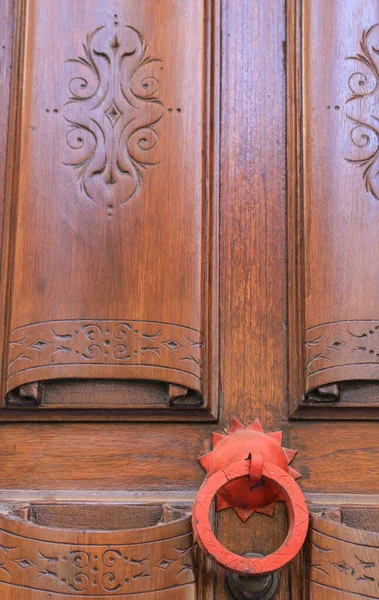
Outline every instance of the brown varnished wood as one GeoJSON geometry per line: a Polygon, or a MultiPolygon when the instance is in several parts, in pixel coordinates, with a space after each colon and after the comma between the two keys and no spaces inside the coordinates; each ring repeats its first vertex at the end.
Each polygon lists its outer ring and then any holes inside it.
{"type": "Polygon", "coordinates": [[[378,492],[379,480],[377,466],[379,458],[379,452],[376,427],[371,423],[338,422],[338,428],[334,422],[317,422],[315,423],[297,423],[290,426],[288,433],[291,448],[296,447],[299,452],[292,465],[303,474],[302,487],[305,491],[314,492],[357,494],[361,493],[374,494],[378,492]]]}
{"type": "MultiPolygon", "coordinates": [[[[337,1],[295,0],[288,3],[288,27],[289,53],[287,57],[288,81],[288,196],[290,336],[290,385],[292,416],[303,418],[317,407],[319,414],[334,413],[330,409],[333,399],[318,391],[322,386],[343,382],[333,406],[336,418],[355,418],[358,413],[354,409],[361,406],[358,388],[356,398],[346,402],[344,382],[355,380],[376,380],[378,375],[377,332],[379,328],[376,298],[378,294],[376,267],[369,257],[377,246],[378,198],[375,176],[377,149],[375,101],[377,78],[377,58],[375,51],[379,13],[375,3],[352,1],[343,6],[337,1]],[[302,399],[304,392],[310,394],[312,406],[310,412],[302,399]],[[320,57],[326,57],[324,68],[319,68],[320,57]],[[330,14],[330,19],[323,20],[319,15],[330,14]]],[[[360,418],[379,418],[375,408],[377,392],[373,391],[366,411],[360,411],[360,418]]]]}
{"type": "Polygon", "coordinates": [[[120,598],[169,598],[170,594],[180,600],[195,599],[196,591],[193,541],[189,518],[182,518],[172,522],[154,525],[140,529],[94,532],[45,527],[0,515],[2,566],[0,580],[2,599],[47,597],[50,592],[57,598],[95,596],[102,599],[116,596],[120,598]]]}
{"type": "Polygon", "coordinates": [[[287,2],[286,13],[287,18],[286,31],[286,94],[287,102],[286,121],[287,141],[286,148],[287,168],[286,172],[287,186],[287,236],[288,258],[288,389],[290,408],[293,412],[297,407],[304,390],[303,360],[304,330],[304,293],[303,288],[304,280],[303,267],[304,263],[302,239],[300,235],[302,229],[303,215],[301,199],[302,195],[302,142],[301,138],[302,116],[301,104],[302,100],[302,66],[301,43],[301,26],[302,2],[295,0],[287,2]]]}
{"type": "Polygon", "coordinates": [[[152,3],[128,3],[128,13],[120,2],[113,0],[93,11],[85,4],[71,6],[39,0],[18,0],[18,37],[14,47],[15,76],[13,98],[15,115],[17,160],[13,168],[5,227],[11,237],[3,255],[3,305],[11,305],[4,335],[4,391],[9,392],[24,384],[60,378],[102,378],[158,380],[188,388],[203,397],[203,405],[216,414],[217,396],[217,265],[217,182],[213,181],[218,159],[218,51],[219,45],[218,2],[179,3],[169,0],[152,12],[152,3]],[[58,23],[53,40],[49,37],[52,22],[58,23]],[[166,256],[181,256],[181,261],[166,260],[166,256]],[[191,96],[184,95],[189,86],[194,90],[191,96]],[[40,71],[49,73],[49,78],[40,77],[40,71]],[[172,62],[172,53],[181,59],[172,62]]]}
{"type": "MultiPolygon", "coordinates": [[[[266,430],[283,429],[285,445],[300,451],[294,462],[308,502],[325,508],[313,510],[326,538],[333,531],[337,560],[370,577],[369,567],[352,567],[354,543],[378,535],[368,531],[377,518],[379,481],[377,473],[378,445],[375,420],[378,416],[377,366],[358,365],[354,343],[327,350],[329,359],[346,351],[354,356],[351,368],[339,370],[338,380],[320,378],[314,391],[304,372],[307,356],[319,346],[305,331],[320,326],[327,347],[340,340],[346,321],[369,327],[352,333],[367,334],[367,354],[376,347],[377,249],[377,199],[365,186],[362,167],[346,160],[355,149],[348,115],[360,118],[368,113],[363,100],[348,101],[350,77],[360,66],[355,59],[364,31],[379,21],[378,6],[371,0],[312,0],[134,1],[95,1],[31,0],[4,2],[6,53],[13,35],[12,87],[5,61],[0,128],[0,169],[7,170],[1,272],[1,341],[7,346],[9,330],[14,336],[3,361],[2,379],[18,352],[39,356],[32,375],[41,367],[41,383],[18,374],[1,414],[0,529],[24,534],[22,546],[37,566],[12,565],[10,571],[25,587],[9,587],[9,575],[0,569],[0,599],[49,600],[49,592],[27,588],[38,570],[56,568],[36,553],[41,545],[83,544],[88,554],[90,542],[113,549],[116,544],[147,543],[143,525],[156,532],[155,544],[166,548],[161,528],[186,523],[180,503],[190,506],[205,475],[196,459],[210,450],[211,432],[222,433],[235,416],[245,424],[259,416],[266,430]],[[85,197],[72,165],[74,150],[66,143],[67,124],[78,104],[70,101],[69,81],[87,68],[74,61],[93,45],[101,53],[121,24],[135,26],[147,43],[146,57],[163,60],[146,67],[150,76],[158,66],[159,86],[141,112],[148,119],[144,145],[155,135],[149,127],[163,105],[162,117],[152,126],[159,139],[149,154],[156,165],[146,165],[139,187],[125,203],[119,206],[120,190],[128,196],[133,177],[113,182],[101,171],[87,185],[98,204],[85,197]],[[112,352],[126,340],[138,364],[122,373],[112,358],[106,365],[84,366],[86,352],[112,352]],[[193,348],[191,368],[182,376],[178,366],[193,348]],[[80,355],[79,368],[65,357],[80,355]],[[202,332],[200,337],[187,336],[188,331],[202,332]],[[102,24],[104,29],[87,39],[102,24]]],[[[317,557],[311,543],[280,575],[279,600],[371,597],[372,580],[348,584],[351,572],[327,567],[331,584],[322,579],[308,583],[307,559],[317,557]]],[[[230,509],[216,515],[217,536],[231,551],[270,553],[280,546],[287,532],[285,507],[278,503],[272,518],[256,514],[243,525],[230,509]]],[[[197,582],[162,592],[164,600],[226,600],[225,576],[199,555],[199,572],[185,568],[197,582]]],[[[41,587],[71,584],[79,570],[71,563],[61,580],[45,574],[37,579],[41,587]]],[[[123,108],[116,103],[103,110],[101,125],[109,133],[123,108]]],[[[120,585],[126,568],[117,555],[109,585],[120,585]]],[[[162,583],[176,565],[170,563],[157,572],[162,583]]],[[[140,598],[155,600],[160,594],[140,587],[140,598]]],[[[18,558],[0,549],[0,564],[18,558]]],[[[117,138],[104,142],[111,155],[117,150],[117,138]]],[[[98,58],[103,81],[107,72],[106,59],[98,58]]],[[[102,581],[86,570],[97,592],[102,581]]],[[[151,586],[155,579],[141,576],[139,585],[151,586]]]]}
{"type": "Polygon", "coordinates": [[[1,460],[3,467],[0,471],[0,488],[40,490],[92,490],[113,492],[117,490],[166,492],[170,496],[176,491],[196,490],[203,478],[203,471],[195,458],[208,450],[211,427],[205,425],[195,426],[191,424],[124,424],[110,423],[106,426],[101,424],[93,425],[87,423],[58,424],[35,424],[3,425],[1,432],[1,460]]]}
{"type": "Polygon", "coordinates": [[[377,598],[379,593],[379,583],[377,579],[377,568],[379,557],[379,534],[349,527],[318,516],[313,514],[309,536],[308,555],[309,577],[309,597],[316,600],[323,600],[327,598],[377,598]]]}
{"type": "MultiPolygon", "coordinates": [[[[1,446],[2,468],[0,472],[0,488],[10,490],[83,490],[118,492],[128,489],[131,493],[138,491],[195,492],[204,476],[204,472],[195,459],[210,450],[210,433],[218,429],[213,425],[179,424],[101,424],[93,425],[86,423],[64,424],[5,424],[1,431],[1,446]],[[89,439],[96,440],[96,444],[88,444],[89,439]]],[[[296,448],[299,452],[293,463],[294,468],[302,473],[301,487],[308,492],[326,493],[369,494],[377,493],[379,484],[377,470],[371,466],[378,460],[377,431],[368,423],[345,423],[337,426],[333,423],[295,423],[285,435],[285,445],[296,448]]],[[[250,536],[248,523],[239,529],[250,536]]],[[[228,512],[221,514],[219,518],[230,520],[228,512]]],[[[272,523],[266,519],[265,523],[268,528],[272,523]]],[[[231,529],[231,535],[235,536],[235,529],[231,529]]]]}
{"type": "Polygon", "coordinates": [[[222,77],[229,83],[224,91],[221,120],[221,266],[221,338],[222,342],[220,364],[223,381],[223,408],[220,422],[226,428],[234,416],[247,423],[258,417],[268,430],[286,415],[285,399],[287,375],[285,362],[274,359],[286,349],[286,273],[278,267],[285,255],[286,235],[285,192],[285,129],[278,124],[285,120],[285,74],[283,70],[283,41],[286,36],[282,16],[285,6],[280,2],[271,2],[269,15],[260,3],[239,0],[224,5],[222,27],[225,32],[222,77]],[[260,60],[249,62],[247,57],[256,55],[267,35],[273,40],[260,60]],[[248,363],[257,367],[245,369],[243,379],[237,376],[241,357],[248,363]],[[256,399],[263,395],[271,400],[261,403],[257,412],[256,399]]]}
{"type": "MultiPolygon", "coordinates": [[[[223,397],[221,424],[225,429],[234,416],[247,424],[258,416],[266,429],[277,426],[286,413],[285,399],[287,380],[286,362],[276,358],[285,354],[286,334],[286,272],[278,266],[285,256],[286,234],[285,193],[285,129],[281,125],[285,119],[285,73],[283,68],[285,31],[284,2],[276,1],[265,3],[238,0],[223,3],[222,21],[223,39],[223,56],[222,79],[228,83],[223,87],[221,122],[221,250],[221,350],[220,363],[223,397]],[[242,359],[244,365],[242,378],[238,374],[242,359]]],[[[258,519],[255,515],[244,525],[229,511],[224,511],[217,516],[218,537],[229,550],[241,553],[255,551],[269,552],[277,548],[285,527],[283,520],[258,519]]],[[[226,598],[223,573],[217,573],[217,597],[226,598]]],[[[287,574],[283,573],[279,598],[287,598],[287,574]]]]}

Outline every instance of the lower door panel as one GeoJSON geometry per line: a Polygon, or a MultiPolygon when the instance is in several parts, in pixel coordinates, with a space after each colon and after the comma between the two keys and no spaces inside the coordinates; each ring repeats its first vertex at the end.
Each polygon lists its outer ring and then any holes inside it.
{"type": "Polygon", "coordinates": [[[194,564],[192,531],[189,516],[182,510],[163,505],[139,506],[60,505],[48,506],[39,505],[16,510],[13,515],[0,515],[0,597],[4,600],[39,600],[75,598],[145,598],[161,600],[196,600],[196,570],[194,564]],[[117,527],[117,521],[133,522],[136,527],[128,529],[96,530],[96,523],[103,527],[106,520],[106,509],[110,517],[110,529],[117,527]],[[70,513],[74,527],[63,529],[54,525],[68,523],[70,513]],[[39,525],[38,520],[50,525],[39,525]],[[90,519],[92,530],[88,527],[90,519]]]}

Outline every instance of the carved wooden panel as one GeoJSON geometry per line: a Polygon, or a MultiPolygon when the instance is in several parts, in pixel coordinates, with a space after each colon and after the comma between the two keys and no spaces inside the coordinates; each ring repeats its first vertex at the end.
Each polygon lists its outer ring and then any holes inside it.
{"type": "Polygon", "coordinates": [[[163,599],[196,600],[196,568],[194,564],[193,543],[190,521],[186,518],[169,523],[143,529],[106,532],[94,532],[84,533],[78,530],[53,529],[11,519],[0,514],[0,581],[1,599],[13,600],[18,592],[24,591],[24,597],[29,599],[64,598],[151,598],[163,599]]]}
{"type": "Polygon", "coordinates": [[[308,561],[310,589],[310,598],[315,600],[356,598],[379,598],[379,534],[345,526],[317,516],[312,516],[308,548],[308,561]]]}
{"type": "MultiPolygon", "coordinates": [[[[292,405],[295,410],[305,392],[304,410],[308,401],[344,408],[344,382],[379,380],[379,314],[378,310],[379,284],[379,269],[375,258],[379,251],[378,153],[379,93],[379,7],[376,2],[353,0],[346,5],[336,0],[295,0],[290,4],[288,34],[290,42],[288,61],[289,197],[291,384],[292,405]]],[[[359,391],[354,404],[360,406],[359,391]]]]}
{"type": "Polygon", "coordinates": [[[157,127],[163,116],[164,107],[158,96],[160,86],[159,77],[159,68],[163,63],[162,59],[150,57],[147,53],[148,46],[142,34],[133,27],[121,23],[118,14],[114,14],[114,18],[109,27],[102,25],[87,34],[81,55],[67,60],[76,66],[76,70],[69,82],[69,98],[64,105],[64,116],[69,126],[66,138],[72,159],[65,163],[75,171],[81,193],[95,203],[103,203],[110,220],[116,205],[122,205],[139,193],[143,184],[143,172],[149,168],[158,165],[160,161],[151,159],[151,153],[160,140],[157,127]]]}
{"type": "Polygon", "coordinates": [[[215,167],[217,163],[218,59],[218,2],[164,0],[157,11],[153,0],[108,3],[87,1],[18,0],[18,37],[14,45],[13,118],[16,127],[13,176],[8,182],[2,271],[3,373],[3,394],[30,383],[60,379],[134,379],[165,382],[196,393],[203,398],[203,408],[215,406],[214,358],[217,354],[217,184],[215,167]]]}

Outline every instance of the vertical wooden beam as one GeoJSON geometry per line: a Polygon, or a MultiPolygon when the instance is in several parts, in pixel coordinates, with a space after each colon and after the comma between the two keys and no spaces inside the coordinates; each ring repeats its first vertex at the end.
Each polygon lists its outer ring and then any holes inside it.
{"type": "MultiPolygon", "coordinates": [[[[287,363],[286,240],[286,144],[285,48],[286,28],[284,0],[253,1],[249,0],[224,1],[222,15],[221,176],[220,212],[221,216],[221,358],[220,362],[222,395],[221,424],[227,428],[233,416],[246,423],[259,416],[265,429],[277,428],[286,416],[287,363]]],[[[218,514],[218,537],[225,546],[236,552],[269,552],[279,546],[286,529],[285,509],[281,506],[276,509],[274,520],[255,515],[244,525],[229,510],[218,514]]],[[[218,598],[227,598],[223,586],[223,573],[218,573],[218,598]]],[[[287,575],[284,569],[281,574],[281,589],[286,590],[287,575]]]]}

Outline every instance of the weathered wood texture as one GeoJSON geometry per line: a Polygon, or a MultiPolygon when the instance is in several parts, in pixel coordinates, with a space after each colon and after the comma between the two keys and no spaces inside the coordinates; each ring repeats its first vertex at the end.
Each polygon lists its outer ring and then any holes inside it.
{"type": "Polygon", "coordinates": [[[309,597],[313,600],[329,600],[365,598],[379,598],[379,579],[378,574],[379,552],[379,533],[365,531],[346,526],[314,515],[311,520],[308,549],[309,587],[309,597]]]}
{"type": "Polygon", "coordinates": [[[16,156],[5,227],[11,239],[3,258],[3,306],[10,310],[5,329],[3,388],[7,393],[23,384],[43,380],[70,378],[98,378],[160,380],[189,388],[208,398],[206,372],[211,380],[212,352],[217,348],[217,325],[211,321],[218,313],[211,308],[217,288],[213,259],[218,254],[214,225],[217,221],[217,204],[214,200],[213,161],[217,162],[217,107],[212,93],[217,90],[218,32],[214,27],[219,2],[179,2],[168,0],[160,3],[131,1],[126,5],[116,0],[96,4],[76,1],[18,0],[18,41],[14,49],[14,117],[17,121],[16,156]]]}

